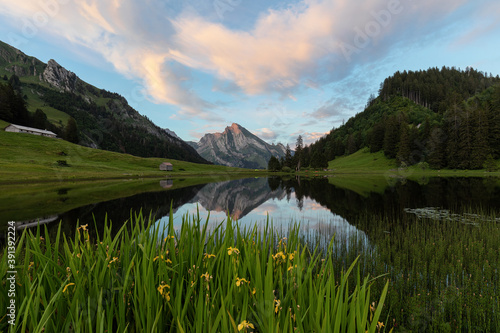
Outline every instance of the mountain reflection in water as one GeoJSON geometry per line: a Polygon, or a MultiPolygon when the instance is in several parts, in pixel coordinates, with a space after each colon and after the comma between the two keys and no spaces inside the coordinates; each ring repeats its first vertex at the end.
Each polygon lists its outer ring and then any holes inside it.
{"type": "MultiPolygon", "coordinates": [[[[384,216],[404,218],[405,210],[426,207],[440,207],[444,209],[453,209],[459,207],[480,207],[481,209],[498,212],[500,204],[500,187],[497,179],[477,178],[433,178],[420,181],[387,182],[383,177],[379,179],[330,177],[331,178],[288,178],[271,177],[232,180],[182,187],[183,180],[178,179],[157,181],[148,187],[149,191],[113,200],[97,202],[64,211],[60,206],[77,200],[70,195],[76,191],[68,187],[55,189],[56,197],[60,197],[58,205],[53,207],[55,200],[37,202],[36,206],[43,207],[44,214],[36,214],[37,210],[31,206],[28,214],[21,204],[16,209],[11,203],[5,207],[0,206],[0,221],[4,226],[9,220],[30,221],[49,216],[55,221],[62,221],[62,231],[68,234],[74,233],[76,223],[93,225],[96,220],[97,232],[102,231],[105,218],[113,222],[113,230],[118,230],[124,221],[130,219],[130,214],[142,211],[144,215],[152,214],[161,226],[167,222],[171,206],[173,212],[175,225],[180,225],[183,215],[199,213],[204,220],[210,213],[210,222],[219,223],[225,220],[228,214],[242,225],[250,225],[266,222],[268,215],[273,222],[274,226],[286,229],[291,222],[300,222],[303,229],[311,233],[316,231],[329,229],[339,237],[356,233],[359,227],[369,234],[369,226],[359,226],[357,222],[362,215],[385,217],[384,216]]],[[[52,222],[45,224],[51,229],[57,228],[58,223],[52,222]]],[[[13,202],[21,202],[26,197],[20,197],[18,201],[12,197],[13,202]]]]}

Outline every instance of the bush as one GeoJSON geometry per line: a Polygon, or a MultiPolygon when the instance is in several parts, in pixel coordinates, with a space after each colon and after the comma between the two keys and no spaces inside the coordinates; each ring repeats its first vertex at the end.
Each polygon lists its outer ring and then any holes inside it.
{"type": "Polygon", "coordinates": [[[69,165],[66,160],[57,160],[57,165],[60,166],[65,167],[69,167],[69,165]]]}
{"type": "Polygon", "coordinates": [[[283,167],[281,171],[284,172],[291,173],[292,171],[292,169],[290,167],[286,166],[284,167],[283,167]]]}
{"type": "Polygon", "coordinates": [[[493,172],[498,171],[498,167],[497,163],[491,154],[489,154],[486,160],[483,165],[484,168],[489,172],[493,172]]]}

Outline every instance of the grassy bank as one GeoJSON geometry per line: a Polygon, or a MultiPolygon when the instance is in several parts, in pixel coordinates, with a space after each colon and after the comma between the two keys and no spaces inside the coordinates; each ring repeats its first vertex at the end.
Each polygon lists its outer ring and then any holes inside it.
{"type": "Polygon", "coordinates": [[[20,182],[106,179],[129,178],[162,177],[169,175],[201,175],[256,173],[251,170],[212,165],[208,165],[158,158],[142,158],[130,155],[89,148],[73,144],[63,140],[49,138],[26,134],[10,133],[0,130],[0,183],[9,183],[20,182]],[[160,162],[168,161],[173,164],[173,172],[159,171],[160,162]]]}
{"type": "MultiPolygon", "coordinates": [[[[428,169],[423,169],[417,165],[402,169],[398,167],[395,159],[390,159],[386,158],[383,152],[370,153],[368,148],[364,148],[351,155],[339,157],[329,162],[328,169],[337,174],[381,174],[394,177],[405,177],[407,178],[423,176],[464,177],[500,176],[500,172],[488,172],[484,170],[450,170],[446,169],[438,170],[428,169]]],[[[498,167],[500,171],[500,161],[497,161],[498,167]]]]}
{"type": "MultiPolygon", "coordinates": [[[[20,234],[16,252],[16,313],[15,326],[8,326],[9,317],[0,318],[0,330],[12,332],[65,332],[69,331],[92,332],[275,332],[306,331],[343,332],[383,332],[380,316],[387,289],[377,298],[370,293],[370,280],[359,275],[354,262],[345,272],[334,272],[331,246],[326,253],[301,242],[297,226],[292,227],[285,238],[277,234],[270,223],[262,228],[241,229],[229,219],[225,225],[208,230],[208,220],[205,224],[197,218],[184,218],[180,230],[174,230],[173,217],[165,231],[151,228],[151,220],[139,214],[131,218],[132,223],[125,224],[116,235],[111,235],[110,228],[106,228],[103,235],[92,236],[92,226],[80,226],[72,240],[59,233],[53,238],[39,230],[34,234],[29,231],[20,234]],[[351,275],[357,282],[353,285],[346,282],[351,275]]],[[[0,278],[6,282],[8,257],[6,249],[0,263],[0,278]]],[[[7,308],[7,298],[1,298],[2,308],[7,308]]]]}

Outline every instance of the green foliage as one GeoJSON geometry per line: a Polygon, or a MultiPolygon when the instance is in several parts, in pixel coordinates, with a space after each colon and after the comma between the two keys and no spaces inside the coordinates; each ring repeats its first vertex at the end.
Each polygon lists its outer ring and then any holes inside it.
{"type": "Polygon", "coordinates": [[[273,172],[278,171],[281,169],[280,161],[274,156],[272,156],[269,161],[268,164],[268,170],[273,172]]]}
{"type": "Polygon", "coordinates": [[[452,105],[467,99],[495,84],[500,82],[498,78],[488,77],[486,74],[469,67],[464,71],[455,68],[443,67],[440,69],[436,67],[423,71],[409,71],[397,72],[392,76],[387,78],[382,85],[378,96],[385,101],[389,100],[392,96],[399,95],[407,98],[418,104],[422,105],[437,113],[443,114],[452,105]]]}
{"type": "Polygon", "coordinates": [[[65,167],[69,167],[69,165],[66,160],[57,160],[57,165],[60,166],[65,167]]]}
{"type": "Polygon", "coordinates": [[[486,171],[490,172],[494,172],[499,170],[498,164],[497,163],[493,157],[493,155],[491,154],[489,154],[486,159],[483,166],[486,171]]]}
{"type": "MultiPolygon", "coordinates": [[[[202,222],[199,217],[184,217],[179,228],[174,226],[172,214],[165,230],[153,225],[155,219],[135,213],[113,236],[109,222],[104,221],[104,234],[92,236],[93,226],[79,226],[72,239],[62,234],[60,225],[55,237],[38,226],[36,233],[26,229],[20,236],[16,252],[18,260],[16,298],[19,302],[15,326],[7,327],[7,317],[0,318],[0,329],[12,332],[65,332],[77,327],[80,332],[195,332],[234,332],[255,330],[261,332],[293,331],[356,332],[380,333],[383,305],[388,294],[387,283],[378,296],[372,297],[370,284],[374,281],[360,276],[355,259],[345,271],[336,272],[333,257],[333,240],[326,250],[304,244],[299,236],[299,225],[291,225],[286,238],[276,232],[270,221],[262,228],[256,226],[243,229],[228,217],[227,222],[209,229],[209,221],[202,222]],[[351,277],[357,282],[349,283],[351,277]]],[[[6,249],[0,261],[0,277],[8,274],[6,249]]],[[[8,298],[0,298],[1,307],[6,309],[8,298]]]]}
{"type": "Polygon", "coordinates": [[[74,143],[78,143],[79,141],[79,130],[76,122],[74,118],[71,117],[68,121],[66,126],[64,130],[64,139],[70,142],[74,143]]]}
{"type": "Polygon", "coordinates": [[[281,171],[283,172],[290,173],[293,171],[290,167],[286,166],[282,167],[281,171]]]}

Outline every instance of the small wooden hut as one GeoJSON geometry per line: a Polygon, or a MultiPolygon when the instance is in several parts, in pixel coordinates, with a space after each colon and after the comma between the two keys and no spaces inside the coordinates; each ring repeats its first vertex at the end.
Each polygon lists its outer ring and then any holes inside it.
{"type": "Polygon", "coordinates": [[[164,162],[160,164],[159,169],[163,171],[172,171],[173,169],[173,165],[171,163],[167,162],[164,162]]]}

